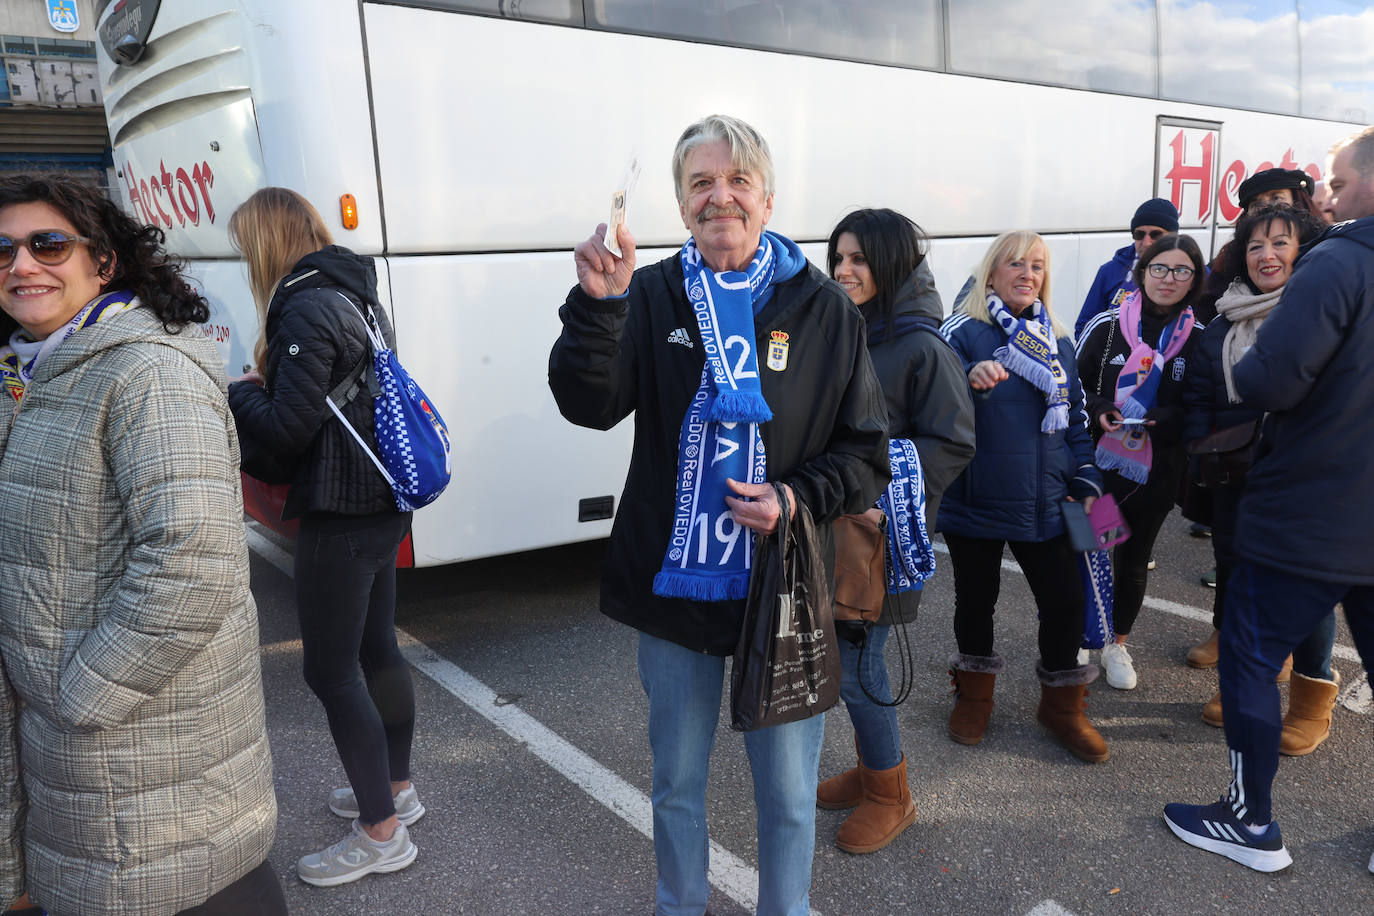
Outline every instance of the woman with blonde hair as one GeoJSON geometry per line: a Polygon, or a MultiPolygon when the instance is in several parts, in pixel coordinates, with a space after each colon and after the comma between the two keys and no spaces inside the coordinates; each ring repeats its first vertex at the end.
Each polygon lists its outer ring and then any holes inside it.
{"type": "Polygon", "coordinates": [[[994,619],[1004,544],[1009,547],[1025,574],[1039,610],[1038,672],[1042,690],[1037,717],[1073,754],[1088,762],[1108,759],[1108,746],[1083,713],[1086,687],[1097,675],[1097,668],[1076,663],[1083,632],[1083,596],[1076,556],[1068,541],[1060,503],[1080,500],[1087,508],[1101,492],[1101,476],[1094,464],[1072,341],[1050,308],[1050,251],[1041,237],[1030,231],[1015,231],[998,236],[980,263],[968,289],[941,331],[961,358],[973,393],[977,450],[971,463],[946,492],[937,518],[952,560],[956,594],[955,633],[959,651],[950,661],[957,702],[949,720],[950,737],[961,744],[979,743],[989,723],[995,679],[1004,662],[994,649],[994,619]]]}
{"type": "Polygon", "coordinates": [[[425,812],[410,781],[410,755],[414,726],[414,692],[408,666],[398,647],[394,627],[396,556],[410,523],[410,513],[399,511],[388,483],[326,402],[330,398],[374,451],[373,400],[365,380],[371,352],[362,314],[370,306],[389,344],[395,347],[391,327],[377,299],[374,262],[336,245],[318,212],[299,194],[280,187],[257,191],[229,218],[230,237],[244,256],[263,329],[255,350],[256,369],[228,389],[248,474],[290,484],[283,517],[299,519],[294,571],[305,680],[323,704],[350,787],[333,790],[328,805],[335,814],[355,820],[347,838],[297,862],[298,875],[308,884],[330,886],[407,867],[418,855],[406,829],[425,812]]]}

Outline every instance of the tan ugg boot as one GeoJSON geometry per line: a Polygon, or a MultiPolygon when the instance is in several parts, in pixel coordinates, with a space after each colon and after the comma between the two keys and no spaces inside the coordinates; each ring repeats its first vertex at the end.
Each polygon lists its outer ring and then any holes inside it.
{"type": "Polygon", "coordinates": [[[1288,756],[1303,756],[1311,753],[1329,737],[1333,710],[1340,684],[1339,672],[1332,670],[1334,680],[1311,678],[1294,671],[1290,684],[1289,708],[1284,718],[1279,752],[1288,756]]]}
{"type": "Polygon", "coordinates": [[[1215,694],[1202,708],[1201,717],[1204,722],[1215,727],[1224,727],[1224,716],[1221,696],[1219,689],[1215,694]]]}
{"type": "Polygon", "coordinates": [[[838,829],[835,842],[840,849],[855,854],[871,853],[887,846],[915,821],[916,812],[907,781],[907,762],[904,756],[902,762],[895,767],[885,770],[872,770],[860,765],[863,798],[858,807],[838,829]]]}
{"type": "Polygon", "coordinates": [[[950,671],[956,702],[949,719],[948,730],[951,738],[960,744],[971,745],[979,743],[985,734],[991,715],[996,674],[1002,670],[1004,660],[998,655],[984,657],[956,654],[950,658],[950,671]]]}
{"type": "Polygon", "coordinates": [[[1192,668],[1209,669],[1217,666],[1219,655],[1219,649],[1218,645],[1219,633],[1214,629],[1209,637],[1192,647],[1186,655],[1186,664],[1192,668]]]}
{"type": "MultiPolygon", "coordinates": [[[[859,765],[821,782],[817,789],[817,807],[829,810],[841,810],[855,807],[860,804],[863,794],[859,765]]],[[[855,736],[856,757],[862,765],[862,755],[858,749],[858,740],[855,736]]]]}
{"type": "Polygon", "coordinates": [[[1106,761],[1110,755],[1105,740],[1085,716],[1084,701],[1087,684],[1097,677],[1098,667],[1089,665],[1052,673],[1037,665],[1042,691],[1037,718],[1068,750],[1080,759],[1094,763],[1106,761]]]}

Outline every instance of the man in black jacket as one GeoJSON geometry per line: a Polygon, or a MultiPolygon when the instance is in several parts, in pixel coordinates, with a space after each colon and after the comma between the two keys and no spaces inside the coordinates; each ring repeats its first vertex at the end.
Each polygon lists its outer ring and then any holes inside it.
{"type": "MultiPolygon", "coordinates": [[[[690,532],[706,532],[701,554],[720,549],[722,558],[746,556],[750,537],[774,533],[780,511],[770,482],[777,481],[821,522],[871,507],[889,476],[883,398],[865,346],[863,320],[841,289],[807,261],[791,241],[763,229],[773,210],[773,166],[766,144],[752,127],[734,118],[711,116],[688,127],[676,146],[673,169],[681,215],[693,238],[681,253],[635,272],[634,238],[622,225],[617,240],[624,256],[613,256],[602,242],[603,227],[574,250],[578,281],[559,312],[564,328],[550,356],[549,383],[563,416],[579,425],[606,430],[635,413],[634,449],[603,572],[602,612],[639,630],[639,674],[649,700],[649,734],[653,755],[654,844],[659,873],[656,912],[661,916],[704,913],[708,899],[705,794],[707,763],[720,710],[725,656],[733,651],[743,623],[743,601],[727,595],[721,601],[675,596],[661,582],[674,554],[683,471],[696,454],[683,425],[713,377],[755,378],[772,419],[757,421],[767,465],[753,482],[732,478],[720,498],[691,517],[690,532]],[[720,339],[684,287],[688,275],[717,289],[743,289],[752,299],[752,331],[720,339]],[[752,280],[769,251],[777,262],[770,279],[752,280]]],[[[759,812],[759,914],[807,914],[823,715],[807,720],[745,733],[759,812]]],[[[742,314],[746,326],[751,299],[744,299],[742,314]]]]}
{"type": "Polygon", "coordinates": [[[1338,222],[1303,256],[1249,353],[1234,368],[1234,383],[1244,404],[1268,411],[1257,459],[1248,475],[1237,522],[1235,549],[1240,559],[1230,581],[1220,643],[1220,673],[1227,743],[1234,775],[1228,794],[1212,806],[1167,805],[1165,821],[1185,841],[1261,871],[1276,871],[1292,863],[1271,812],[1270,787],[1277,768],[1281,726],[1275,677],[1285,657],[1338,602],[1344,606],[1351,632],[1367,668],[1374,655],[1374,553],[1369,550],[1368,523],[1374,516],[1374,467],[1367,450],[1374,437],[1374,382],[1368,355],[1374,351],[1374,130],[1373,126],[1335,145],[1329,177],[1332,209],[1338,222]]]}

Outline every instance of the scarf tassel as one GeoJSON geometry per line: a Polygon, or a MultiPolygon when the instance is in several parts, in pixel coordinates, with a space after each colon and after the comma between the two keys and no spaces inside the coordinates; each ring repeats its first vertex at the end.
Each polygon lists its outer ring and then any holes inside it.
{"type": "Polygon", "coordinates": [[[773,417],[772,411],[760,391],[719,391],[705,410],[706,421],[760,423],[770,421],[773,417]]]}
{"type": "Polygon", "coordinates": [[[712,575],[682,570],[661,570],[654,576],[653,593],[661,597],[678,598],[702,602],[715,602],[747,598],[750,572],[721,575],[712,575]]]}
{"type": "Polygon", "coordinates": [[[1142,485],[1147,482],[1149,473],[1149,466],[1137,461],[1104,449],[1099,445],[1095,457],[1095,462],[1101,470],[1115,470],[1129,480],[1142,485]]]}
{"type": "Polygon", "coordinates": [[[999,347],[994,353],[994,358],[1012,373],[1026,380],[1043,393],[1052,397],[1056,390],[1056,385],[1051,371],[1048,366],[1035,360],[1013,347],[999,347]]]}
{"type": "Polygon", "coordinates": [[[1048,408],[1042,421],[1041,432],[1048,435],[1068,428],[1068,404],[1057,404],[1048,408]]]}

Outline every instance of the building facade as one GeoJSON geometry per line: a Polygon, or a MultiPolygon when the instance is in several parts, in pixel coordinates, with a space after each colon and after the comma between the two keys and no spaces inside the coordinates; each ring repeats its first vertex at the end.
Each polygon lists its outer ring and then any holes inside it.
{"type": "Polygon", "coordinates": [[[109,186],[109,142],[95,57],[97,11],[109,0],[4,0],[0,5],[0,104],[0,172],[42,170],[90,172],[102,185],[109,186]]]}

